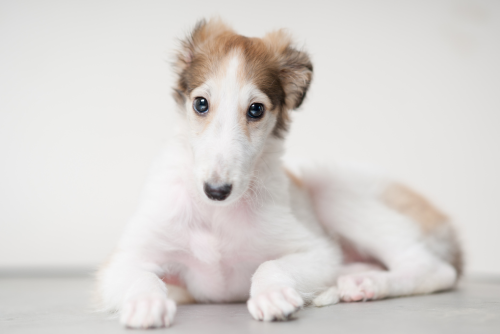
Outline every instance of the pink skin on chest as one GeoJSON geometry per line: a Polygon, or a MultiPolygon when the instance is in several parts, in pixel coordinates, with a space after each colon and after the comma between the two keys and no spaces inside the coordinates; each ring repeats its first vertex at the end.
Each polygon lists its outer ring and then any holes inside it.
{"type": "Polygon", "coordinates": [[[218,208],[210,212],[198,212],[204,218],[201,225],[188,224],[189,228],[183,239],[184,254],[176,257],[175,261],[183,268],[179,274],[165,275],[162,279],[165,283],[188,288],[195,298],[202,301],[239,301],[248,298],[251,277],[259,265],[264,262],[278,257],[279,255],[274,246],[263,243],[263,237],[260,233],[258,217],[244,200],[228,207],[218,208]],[[235,296],[229,300],[227,296],[235,296]]]}

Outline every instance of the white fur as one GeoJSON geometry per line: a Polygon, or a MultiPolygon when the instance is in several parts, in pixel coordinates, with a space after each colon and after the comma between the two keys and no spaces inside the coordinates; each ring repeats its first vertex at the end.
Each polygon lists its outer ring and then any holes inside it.
{"type": "Polygon", "coordinates": [[[126,230],[111,260],[99,273],[99,292],[104,309],[119,311],[121,322],[128,327],[141,328],[168,326],[172,323],[176,308],[168,287],[160,278],[167,275],[176,278],[183,283],[187,292],[198,302],[225,302],[248,301],[248,309],[255,320],[286,320],[306,303],[312,301],[318,306],[336,303],[340,298],[345,301],[363,300],[418,293],[426,293],[451,287],[456,279],[456,271],[431,249],[430,244],[437,244],[441,253],[447,253],[446,246],[427,240],[414,222],[385,206],[378,198],[388,181],[380,177],[340,167],[332,169],[304,169],[302,175],[304,185],[300,187],[291,183],[282,166],[283,140],[271,135],[277,117],[268,109],[263,119],[246,135],[237,114],[255,102],[271,105],[266,95],[250,83],[242,83],[238,76],[239,67],[244,66],[240,53],[234,52],[224,68],[219,69],[204,85],[195,89],[186,103],[175,139],[154,164],[144,190],[142,201],[126,230]],[[335,239],[339,236],[348,240],[362,253],[378,259],[390,271],[374,270],[342,275],[342,252],[335,239]],[[203,182],[228,183],[233,185],[232,193],[226,200],[218,202],[208,199],[203,190],[203,182]],[[216,108],[208,125],[192,109],[193,98],[204,95],[216,108]]]}

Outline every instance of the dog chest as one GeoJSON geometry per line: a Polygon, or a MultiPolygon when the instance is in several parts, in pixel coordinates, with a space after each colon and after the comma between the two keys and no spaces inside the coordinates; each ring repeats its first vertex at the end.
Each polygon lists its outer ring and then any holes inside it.
{"type": "Polygon", "coordinates": [[[196,300],[206,302],[220,302],[243,301],[248,298],[252,275],[261,263],[276,258],[275,248],[261,247],[255,242],[255,237],[248,238],[239,236],[226,237],[206,231],[197,231],[191,234],[189,242],[190,258],[186,264],[184,276],[186,286],[196,300]]]}

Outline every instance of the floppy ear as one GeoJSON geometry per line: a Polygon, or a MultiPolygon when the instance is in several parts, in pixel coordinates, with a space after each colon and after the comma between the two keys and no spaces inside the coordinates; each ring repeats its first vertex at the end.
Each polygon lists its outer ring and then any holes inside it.
{"type": "Polygon", "coordinates": [[[178,74],[179,74],[188,67],[191,63],[193,59],[196,48],[199,44],[203,42],[202,37],[201,39],[202,32],[205,28],[207,24],[205,20],[203,19],[196,23],[194,28],[188,36],[184,39],[180,41],[180,47],[176,54],[176,60],[174,64],[174,68],[178,74]]]}
{"type": "Polygon", "coordinates": [[[230,32],[233,30],[227,26],[218,18],[212,18],[207,22],[205,19],[198,21],[191,33],[184,39],[180,41],[180,47],[177,51],[173,67],[178,76],[177,85],[174,89],[174,98],[178,103],[183,104],[188,85],[187,82],[186,74],[196,58],[196,56],[210,40],[215,38],[224,33],[230,32]]]}
{"type": "Polygon", "coordinates": [[[195,55],[205,44],[209,40],[217,37],[226,32],[232,31],[233,30],[223,23],[221,19],[217,18],[211,18],[208,22],[204,19],[198,21],[190,34],[184,39],[180,41],[181,46],[177,53],[177,60],[174,65],[178,71],[187,68],[192,62],[195,55]]]}
{"type": "Polygon", "coordinates": [[[281,73],[281,81],[286,95],[285,100],[288,108],[293,109],[299,108],[305,98],[312,79],[313,67],[308,55],[304,52],[288,47],[283,55],[283,63],[281,73]]]}
{"type": "Polygon", "coordinates": [[[280,68],[279,73],[280,80],[285,94],[285,103],[287,109],[296,109],[301,105],[306,95],[312,79],[313,67],[308,54],[293,47],[292,38],[283,30],[279,30],[266,35],[263,40],[267,42],[269,47],[274,51],[280,68]]]}

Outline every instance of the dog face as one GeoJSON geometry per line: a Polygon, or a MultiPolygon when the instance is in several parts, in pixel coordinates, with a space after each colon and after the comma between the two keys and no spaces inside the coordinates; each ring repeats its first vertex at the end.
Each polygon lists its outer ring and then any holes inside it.
{"type": "Polygon", "coordinates": [[[287,129],[289,121],[289,110],[299,107],[305,96],[312,77],[312,65],[307,55],[291,47],[290,38],[282,31],[271,33],[262,38],[248,38],[237,34],[221,22],[213,21],[199,23],[189,38],[184,40],[175,65],[178,75],[177,85],[174,96],[181,107],[188,126],[188,134],[193,154],[196,186],[203,195],[212,202],[227,203],[235,201],[247,191],[253,176],[256,163],[268,142],[281,139],[287,129]]]}

